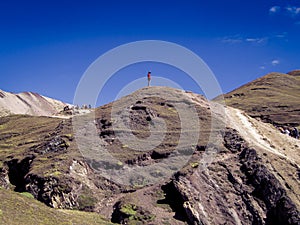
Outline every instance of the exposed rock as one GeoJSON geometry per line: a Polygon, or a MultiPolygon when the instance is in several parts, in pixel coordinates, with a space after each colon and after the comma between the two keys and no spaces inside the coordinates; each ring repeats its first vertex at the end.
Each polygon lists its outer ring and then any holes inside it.
{"type": "Polygon", "coordinates": [[[224,140],[225,144],[232,154],[227,160],[213,162],[207,170],[196,169],[187,174],[178,173],[174,178],[172,182],[174,187],[173,194],[177,196],[180,192],[180,198],[187,217],[190,224],[223,224],[226,220],[228,224],[300,224],[300,214],[295,205],[287,195],[285,189],[271,172],[265,167],[254,149],[248,148],[244,140],[239,136],[235,130],[226,129],[224,140]]]}
{"type": "Polygon", "coordinates": [[[28,172],[29,172],[31,163],[35,157],[34,155],[30,155],[21,160],[15,159],[13,159],[5,163],[7,165],[8,169],[8,175],[10,183],[15,186],[15,189],[14,190],[18,192],[24,192],[26,189],[25,185],[26,185],[25,177],[28,172]]]}
{"type": "Polygon", "coordinates": [[[39,145],[31,147],[32,150],[37,153],[42,154],[52,153],[56,152],[60,152],[62,153],[66,151],[69,146],[69,145],[63,138],[59,136],[55,136],[50,140],[46,142],[44,142],[39,145]]]}
{"type": "Polygon", "coordinates": [[[246,142],[239,136],[238,132],[234,129],[229,129],[229,128],[225,131],[224,138],[224,146],[232,152],[234,153],[239,152],[246,146],[246,142]]]}
{"type": "Polygon", "coordinates": [[[0,98],[4,98],[5,96],[4,92],[2,91],[0,91],[0,98]]]}
{"type": "Polygon", "coordinates": [[[76,200],[77,199],[78,189],[80,189],[81,184],[77,184],[70,180],[64,180],[63,183],[56,178],[52,177],[40,177],[36,175],[29,174],[26,178],[26,191],[30,192],[35,198],[49,206],[56,208],[61,208],[72,209],[77,208],[78,204],[76,200]]]}
{"type": "Polygon", "coordinates": [[[6,167],[1,167],[3,168],[0,168],[0,187],[2,187],[6,189],[9,189],[10,183],[8,173],[8,169],[4,168],[6,167]]]}
{"type": "Polygon", "coordinates": [[[295,205],[291,200],[286,194],[286,192],[274,175],[268,171],[266,167],[261,163],[259,158],[255,150],[246,148],[240,155],[242,166],[241,170],[246,174],[248,181],[254,188],[252,194],[263,201],[266,207],[266,224],[300,224],[300,214],[295,205]]]}

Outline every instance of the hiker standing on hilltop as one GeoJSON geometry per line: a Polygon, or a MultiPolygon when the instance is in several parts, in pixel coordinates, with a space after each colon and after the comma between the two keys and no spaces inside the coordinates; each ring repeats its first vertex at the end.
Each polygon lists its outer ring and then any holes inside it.
{"type": "Polygon", "coordinates": [[[148,77],[148,88],[150,86],[151,76],[151,72],[148,72],[147,79],[148,77]]]}

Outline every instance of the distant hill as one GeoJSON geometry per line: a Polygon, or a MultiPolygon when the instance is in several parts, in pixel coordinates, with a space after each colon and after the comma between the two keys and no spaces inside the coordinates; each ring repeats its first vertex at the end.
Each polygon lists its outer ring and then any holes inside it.
{"type": "Polygon", "coordinates": [[[30,92],[25,92],[17,94],[13,93],[7,92],[0,90],[0,116],[5,116],[13,114],[24,114],[36,116],[51,116],[63,110],[63,109],[67,104],[57,100],[40,95],[36,93],[30,92]]]}
{"type": "Polygon", "coordinates": [[[263,121],[275,124],[276,125],[300,126],[300,103],[299,99],[300,95],[300,70],[296,70],[286,74],[280,73],[271,73],[266,75],[240,87],[224,95],[225,101],[227,105],[243,110],[253,117],[260,117],[263,121]]]}

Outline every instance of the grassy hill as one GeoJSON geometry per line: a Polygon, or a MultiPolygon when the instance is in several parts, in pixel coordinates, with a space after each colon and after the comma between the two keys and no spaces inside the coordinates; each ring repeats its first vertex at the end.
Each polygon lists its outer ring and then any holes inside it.
{"type": "Polygon", "coordinates": [[[224,95],[225,101],[227,105],[246,111],[251,117],[260,117],[263,121],[272,123],[276,125],[300,126],[300,106],[299,102],[300,90],[300,69],[286,74],[280,73],[270,73],[236,89],[224,95]]]}

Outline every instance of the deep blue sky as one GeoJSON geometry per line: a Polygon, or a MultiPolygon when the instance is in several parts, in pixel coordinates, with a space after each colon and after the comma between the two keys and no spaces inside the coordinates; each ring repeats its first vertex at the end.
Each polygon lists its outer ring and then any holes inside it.
{"type": "MultiPolygon", "coordinates": [[[[31,91],[72,103],[76,87],[81,77],[90,64],[106,51],[125,43],[142,40],[162,40],[177,43],[191,50],[200,56],[214,72],[224,92],[229,91],[256,78],[273,71],[286,72],[300,68],[300,0],[254,0],[250,1],[214,0],[206,1],[158,0],[144,1],[140,0],[78,1],[55,0],[17,1],[0,1],[0,89],[13,92],[31,91]]],[[[166,65],[142,63],[123,70],[116,74],[107,84],[99,98],[99,104],[113,100],[120,89],[128,83],[145,75],[150,68],[153,74],[170,79],[178,83],[185,89],[199,91],[188,76],[166,65]]]]}

